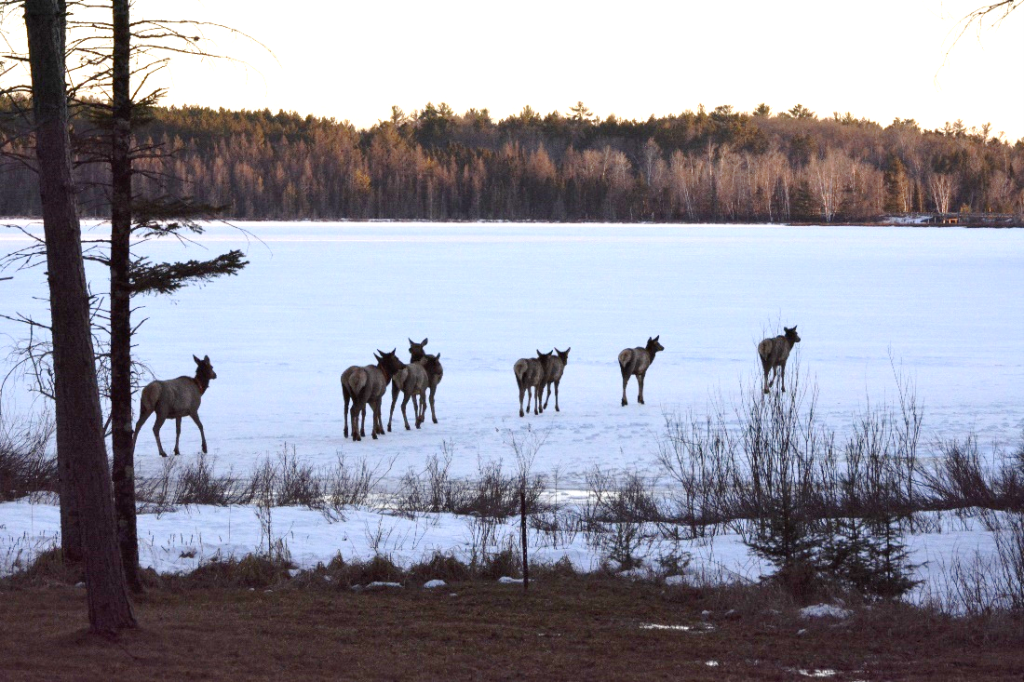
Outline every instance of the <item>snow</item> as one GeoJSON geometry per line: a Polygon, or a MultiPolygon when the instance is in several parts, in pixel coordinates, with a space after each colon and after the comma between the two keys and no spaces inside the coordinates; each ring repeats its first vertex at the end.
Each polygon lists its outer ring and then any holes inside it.
{"type": "MultiPolygon", "coordinates": [[[[731,410],[739,394],[759,381],[756,342],[796,323],[803,341],[795,348],[788,374],[817,387],[819,416],[840,431],[866,408],[897,397],[893,365],[914,383],[925,413],[923,450],[939,439],[977,433],[983,448],[1014,446],[1024,429],[1024,321],[1018,294],[1024,287],[1024,231],[951,228],[615,225],[320,223],[242,224],[257,240],[232,227],[212,225],[188,247],[169,241],[143,243],[136,251],[155,260],[203,258],[241,247],[251,264],[239,275],[169,296],[140,299],[136,355],[160,379],[194,373],[193,355],[209,355],[218,374],[199,410],[218,472],[245,476],[260,459],[292,447],[300,460],[327,467],[339,457],[364,460],[393,484],[407,471],[421,472],[429,455],[452,451],[452,476],[473,476],[484,462],[515,460],[513,441],[535,453],[531,472],[547,474],[550,487],[576,495],[592,467],[652,474],[667,415],[703,414],[714,401],[731,410]],[[407,432],[401,426],[378,440],[344,440],[339,375],[349,365],[371,363],[373,351],[397,349],[406,358],[409,339],[429,337],[428,352],[441,353],[445,373],[436,400],[439,423],[407,432]],[[560,390],[560,410],[520,419],[512,366],[516,359],[555,347],[572,349],[560,390]],[[646,377],[646,406],[636,404],[636,381],[629,383],[629,407],[622,407],[617,353],[656,334],[664,346],[646,377]]],[[[389,516],[368,508],[346,509],[343,520],[298,507],[273,510],[273,540],[282,540],[297,565],[307,568],[341,553],[346,560],[385,554],[403,566],[440,552],[466,558],[472,548],[472,520],[445,515],[389,516]]],[[[196,506],[138,517],[142,563],[159,571],[186,571],[211,558],[249,553],[268,543],[252,508],[196,506]]],[[[56,543],[59,524],[56,506],[24,500],[0,504],[0,573],[56,543]]],[[[941,531],[908,537],[920,575],[938,586],[943,563],[960,554],[992,555],[992,536],[974,524],[941,523],[941,531]]],[[[734,534],[722,532],[712,542],[684,543],[679,549],[693,553],[686,580],[755,580],[765,569],[734,534]]],[[[46,320],[44,268],[34,268],[0,284],[0,314],[25,313],[46,320]]],[[[532,558],[555,561],[565,556],[579,569],[597,569],[603,558],[580,537],[562,545],[534,532],[532,558]]],[[[7,415],[40,410],[23,381],[6,383],[0,405],[7,415]]],[[[144,478],[161,472],[149,421],[142,429],[136,454],[136,474],[144,478]]],[[[199,432],[186,419],[181,438],[183,463],[199,451],[199,432]]],[[[0,254],[25,247],[29,240],[14,230],[0,230],[0,254]]],[[[27,335],[20,325],[0,318],[0,344],[10,345],[27,335]]],[[[95,292],[107,289],[102,270],[93,264],[88,272],[95,292]]],[[[175,434],[169,423],[161,434],[168,450],[175,434]]],[[[103,237],[104,227],[94,225],[88,236],[103,237]]]]}
{"type": "MultiPolygon", "coordinates": [[[[649,470],[667,415],[703,412],[713,398],[730,407],[741,388],[757,382],[756,342],[786,325],[798,325],[802,340],[791,359],[818,389],[820,414],[840,428],[866,405],[894,399],[896,387],[889,355],[915,383],[925,410],[926,437],[979,435],[985,445],[1015,442],[1024,426],[1024,316],[1015,293],[1024,289],[1024,230],[919,229],[903,227],[676,226],[350,223],[262,223],[246,227],[262,244],[229,227],[213,226],[188,249],[170,241],[143,244],[137,251],[156,260],[210,257],[231,248],[243,248],[251,264],[239,275],[169,296],[140,298],[136,355],[161,379],[194,373],[193,355],[209,355],[218,374],[199,410],[219,466],[246,473],[256,459],[290,444],[305,460],[330,465],[338,453],[392,464],[391,475],[399,476],[448,443],[455,453],[452,474],[474,474],[479,460],[512,459],[509,435],[530,425],[544,443],[534,464],[537,472],[558,470],[565,484],[579,483],[591,467],[649,470]],[[407,351],[409,339],[429,337],[428,352],[441,353],[446,373],[437,393],[438,424],[357,443],[344,440],[339,376],[348,365],[370,363],[375,349],[407,351]],[[512,366],[517,359],[553,348],[572,348],[560,392],[561,411],[520,419],[512,366]],[[648,371],[645,406],[636,405],[636,381],[629,382],[629,407],[622,408],[617,353],[656,334],[666,348],[648,371]]],[[[45,318],[43,271],[37,267],[1,284],[0,314],[29,313],[45,318]]],[[[153,475],[160,467],[149,421],[139,435],[138,475],[153,475]]],[[[199,431],[186,420],[181,437],[185,456],[199,452],[199,431]]],[[[0,319],[0,341],[25,337],[23,327],[0,319]]],[[[22,388],[3,391],[21,412],[33,408],[22,388]]],[[[7,230],[0,251],[26,246],[27,240],[7,230]]],[[[106,289],[101,268],[90,269],[95,291],[106,289]]],[[[166,426],[161,436],[170,444],[174,426],[166,426]]]]}
{"type": "Polygon", "coordinates": [[[818,604],[806,607],[800,610],[801,617],[806,619],[815,618],[823,618],[828,617],[842,620],[848,618],[852,615],[852,611],[836,605],[828,604],[818,604]]]}

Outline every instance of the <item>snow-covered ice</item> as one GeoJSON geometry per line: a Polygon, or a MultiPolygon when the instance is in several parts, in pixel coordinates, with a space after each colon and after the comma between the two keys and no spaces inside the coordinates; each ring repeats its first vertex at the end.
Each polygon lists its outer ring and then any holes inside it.
{"type": "MultiPolygon", "coordinates": [[[[422,471],[426,456],[451,448],[453,476],[473,475],[482,461],[513,460],[511,437],[523,440],[528,425],[540,446],[532,468],[570,491],[595,464],[606,469],[652,471],[666,415],[704,412],[712,399],[731,407],[741,388],[758,382],[757,340],[796,323],[802,339],[790,361],[818,390],[819,416],[839,431],[866,407],[896,398],[891,358],[915,386],[924,410],[924,443],[976,431],[983,446],[1016,444],[1024,426],[1024,320],[1019,292],[1024,290],[1024,231],[866,227],[343,223],[263,223],[243,225],[259,242],[230,227],[215,225],[186,248],[169,241],[146,243],[137,251],[155,260],[205,258],[232,248],[243,248],[251,264],[239,275],[169,296],[142,298],[135,354],[161,379],[194,372],[193,355],[209,355],[218,374],[199,410],[218,469],[244,476],[260,458],[292,446],[300,460],[327,466],[340,454],[388,469],[391,481],[409,470],[422,471]],[[375,349],[407,351],[409,339],[429,338],[428,351],[441,353],[445,374],[436,398],[439,424],[353,443],[342,438],[340,374],[349,365],[370,363],[375,349]],[[519,419],[514,361],[554,347],[572,349],[560,390],[560,411],[519,419]],[[622,407],[617,353],[656,334],[665,347],[646,376],[646,406],[636,405],[636,382],[629,382],[629,407],[622,407]]],[[[470,541],[469,521],[443,515],[388,519],[389,547],[373,547],[381,515],[357,508],[335,521],[309,510],[286,508],[274,511],[274,535],[285,540],[296,564],[307,567],[336,555],[365,559],[382,550],[406,565],[435,551],[460,553],[470,541]]],[[[139,518],[143,563],[162,571],[186,570],[211,557],[251,552],[261,545],[260,526],[251,509],[194,507],[139,518]]],[[[52,544],[59,527],[55,506],[22,502],[0,504],[0,564],[52,544]]],[[[735,536],[723,534],[710,546],[694,545],[690,572],[753,580],[763,569],[735,536]]],[[[0,313],[46,316],[44,272],[36,267],[0,284],[0,313]]],[[[915,558],[936,564],[952,552],[991,552],[991,537],[978,530],[911,536],[915,558]]],[[[566,547],[535,549],[531,555],[594,569],[601,560],[579,539],[566,547]]],[[[149,422],[143,429],[136,454],[137,476],[152,476],[161,470],[149,422]]],[[[8,381],[2,399],[6,415],[38,409],[22,383],[8,381]]],[[[183,462],[199,451],[199,433],[187,420],[182,431],[183,462]]],[[[26,334],[20,325],[0,318],[0,344],[9,345],[26,334]]],[[[0,230],[0,254],[28,245],[21,233],[0,230]]],[[[102,269],[90,265],[93,290],[106,289],[102,269]]],[[[166,447],[174,437],[172,423],[161,432],[166,447]]],[[[102,225],[87,234],[102,237],[102,225]]]]}
{"type": "MultiPolygon", "coordinates": [[[[984,445],[1016,442],[1024,425],[1024,312],[1018,296],[1024,288],[1024,231],[949,228],[618,225],[319,223],[258,223],[243,225],[262,243],[226,226],[212,226],[187,249],[173,241],[149,242],[137,250],[155,260],[205,258],[232,248],[244,248],[251,264],[239,275],[169,296],[140,298],[136,355],[161,379],[194,372],[193,354],[210,356],[217,373],[200,411],[218,465],[245,473],[256,459],[292,444],[301,458],[327,464],[339,453],[393,463],[393,475],[418,467],[446,441],[454,448],[453,474],[474,474],[479,459],[510,458],[508,432],[530,425],[545,440],[534,467],[577,483],[591,466],[642,469],[650,464],[667,414],[704,411],[714,396],[731,406],[741,386],[757,382],[756,342],[767,333],[781,333],[781,325],[798,325],[803,340],[794,350],[801,371],[818,387],[821,415],[840,428],[867,404],[893,400],[896,388],[889,354],[915,384],[925,411],[925,437],[963,436],[976,429],[984,445]],[[429,338],[428,351],[441,354],[446,373],[436,396],[439,422],[408,433],[401,427],[377,441],[344,441],[339,374],[351,364],[370,364],[375,349],[407,351],[409,339],[429,338]],[[555,347],[572,349],[560,392],[561,411],[520,419],[512,366],[516,359],[555,347]],[[621,381],[616,356],[622,348],[642,345],[656,334],[666,348],[648,371],[645,406],[636,405],[636,380],[629,385],[629,407],[620,407],[621,381]]],[[[29,313],[45,318],[43,268],[36,268],[0,285],[0,314],[29,313]]],[[[149,421],[139,437],[138,475],[152,475],[159,466],[149,421]]],[[[4,393],[7,409],[31,410],[27,394],[9,384],[4,393]]],[[[185,422],[181,450],[189,456],[199,450],[199,431],[185,422]]],[[[0,230],[0,252],[28,245],[19,232],[0,230]]],[[[26,335],[17,323],[0,319],[0,343],[26,335]]],[[[91,267],[94,290],[106,289],[102,268],[91,267]]],[[[170,443],[172,424],[161,435],[170,443]]],[[[102,226],[86,233],[102,237],[102,226]]]]}

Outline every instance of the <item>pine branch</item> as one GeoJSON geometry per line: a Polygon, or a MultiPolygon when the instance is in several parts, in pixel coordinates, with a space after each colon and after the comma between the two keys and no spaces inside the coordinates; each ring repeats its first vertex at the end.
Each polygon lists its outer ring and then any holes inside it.
{"type": "Polygon", "coordinates": [[[188,285],[195,283],[204,283],[222,275],[235,275],[248,264],[240,250],[234,250],[207,261],[190,260],[185,262],[153,264],[143,257],[133,262],[130,268],[129,279],[132,295],[139,295],[155,293],[163,294],[172,293],[188,285]]]}

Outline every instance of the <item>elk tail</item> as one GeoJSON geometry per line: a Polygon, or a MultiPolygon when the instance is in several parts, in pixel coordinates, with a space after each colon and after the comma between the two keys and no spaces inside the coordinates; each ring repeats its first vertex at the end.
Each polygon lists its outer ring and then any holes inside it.
{"type": "Polygon", "coordinates": [[[354,400],[356,395],[360,395],[367,384],[368,378],[365,371],[360,371],[353,373],[349,380],[349,388],[351,394],[354,400]]]}

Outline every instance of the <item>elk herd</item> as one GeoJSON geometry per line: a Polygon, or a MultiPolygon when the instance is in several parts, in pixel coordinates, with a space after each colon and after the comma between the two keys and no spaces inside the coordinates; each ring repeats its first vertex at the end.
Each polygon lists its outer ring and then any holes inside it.
{"type": "MultiPolygon", "coordinates": [[[[341,376],[344,410],[344,437],[358,441],[365,437],[365,424],[367,408],[372,412],[371,438],[376,439],[385,433],[382,414],[384,397],[390,382],[392,390],[392,400],[387,428],[390,433],[398,397],[402,395],[401,410],[405,428],[411,430],[406,407],[412,400],[415,426],[418,430],[426,418],[426,406],[429,401],[432,423],[438,423],[435,408],[435,393],[443,375],[440,353],[433,355],[423,351],[429,340],[425,337],[422,342],[409,341],[410,362],[405,364],[397,355],[397,348],[389,352],[379,350],[374,354],[375,364],[348,367],[341,376]]],[[[207,452],[205,434],[198,412],[202,396],[217,376],[207,355],[202,360],[193,355],[197,367],[195,376],[150,382],[142,391],[139,419],[134,428],[133,449],[142,426],[151,414],[157,414],[153,430],[160,456],[166,457],[158,432],[166,419],[175,418],[176,434],[174,454],[178,456],[182,417],[190,416],[200,430],[203,454],[207,452]]],[[[559,385],[566,366],[571,348],[561,351],[556,348],[546,353],[537,350],[537,357],[517,359],[513,368],[519,392],[519,416],[523,417],[532,410],[536,416],[547,408],[553,390],[555,397],[555,410],[559,411],[559,385]]],[[[792,348],[800,339],[795,327],[785,328],[783,335],[763,339],[756,348],[764,374],[763,391],[767,395],[778,378],[785,393],[785,367],[792,348]]],[[[665,350],[659,341],[660,335],[648,339],[645,346],[624,349],[618,355],[623,387],[621,406],[627,406],[626,388],[631,377],[638,377],[638,404],[644,404],[644,383],[646,375],[658,352],[665,350]]]]}

